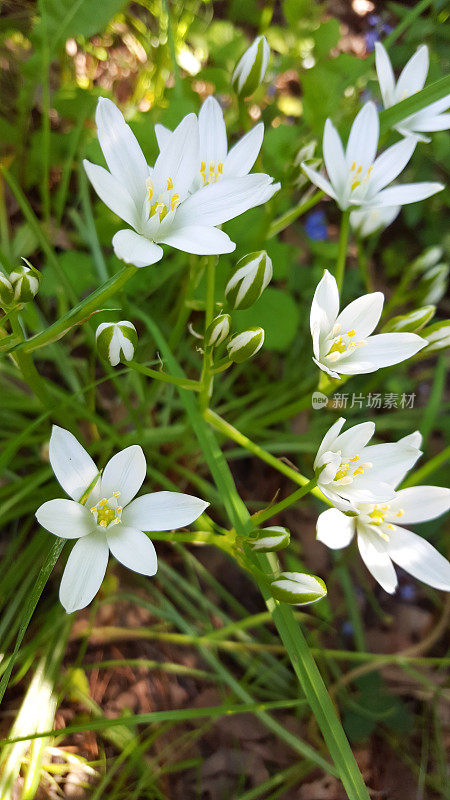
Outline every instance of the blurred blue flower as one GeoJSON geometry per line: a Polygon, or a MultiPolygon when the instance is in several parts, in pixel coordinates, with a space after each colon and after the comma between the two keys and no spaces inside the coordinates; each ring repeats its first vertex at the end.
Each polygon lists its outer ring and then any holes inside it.
{"type": "Polygon", "coordinates": [[[365,37],[366,48],[368,52],[372,52],[375,48],[375,43],[380,39],[378,30],[374,29],[369,31],[365,33],[365,37]]]}
{"type": "Polygon", "coordinates": [[[344,621],[341,626],[341,631],[343,635],[347,637],[353,635],[354,631],[353,624],[349,621],[344,621]]]}
{"type": "Polygon", "coordinates": [[[319,241],[325,241],[328,237],[326,219],[324,212],[321,210],[314,210],[306,218],[304,227],[307,234],[312,240],[319,241]]]}
{"type": "Polygon", "coordinates": [[[408,602],[413,601],[417,595],[416,588],[411,584],[400,585],[399,591],[399,595],[401,599],[408,602]]]}

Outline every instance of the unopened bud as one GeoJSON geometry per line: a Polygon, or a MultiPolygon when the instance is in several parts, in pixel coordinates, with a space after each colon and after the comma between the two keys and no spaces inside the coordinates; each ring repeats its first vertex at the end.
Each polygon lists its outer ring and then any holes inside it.
{"type": "Polygon", "coordinates": [[[254,327],[234,336],[227,346],[228,353],[230,360],[236,363],[241,363],[254,356],[260,349],[264,342],[264,330],[260,327],[254,327]]]}
{"type": "Polygon", "coordinates": [[[242,97],[247,97],[254,93],[262,82],[266,71],[270,56],[270,49],[265,36],[259,36],[246,51],[239,61],[234,71],[232,78],[232,85],[237,94],[242,97]]]}
{"type": "Polygon", "coordinates": [[[414,310],[406,314],[397,316],[388,321],[383,328],[383,332],[418,332],[432,319],[436,311],[436,307],[433,305],[429,305],[414,310]]]}
{"type": "Polygon", "coordinates": [[[416,295],[419,301],[425,304],[430,303],[437,304],[443,298],[446,293],[448,280],[449,270],[448,265],[442,263],[435,266],[430,269],[424,274],[419,283],[416,295]]]}
{"type": "Polygon", "coordinates": [[[271,526],[273,527],[264,528],[257,532],[256,540],[253,540],[250,545],[251,549],[256,552],[273,552],[281,550],[289,546],[290,540],[290,532],[287,528],[279,526],[271,526]]]}
{"type": "Polygon", "coordinates": [[[229,314],[222,314],[215,317],[207,329],[205,335],[205,344],[208,346],[217,346],[223,342],[227,337],[229,335],[231,323],[231,318],[229,314]]]}
{"type": "Polygon", "coordinates": [[[450,347],[450,320],[443,320],[432,325],[424,329],[421,335],[428,343],[420,352],[420,357],[427,357],[430,353],[450,347]]]}
{"type": "Polygon", "coordinates": [[[429,248],[423,252],[420,256],[416,258],[408,268],[408,272],[412,275],[417,275],[426,271],[431,267],[435,266],[440,260],[443,254],[443,248],[437,245],[429,248]]]}
{"type": "Polygon", "coordinates": [[[278,600],[282,602],[294,605],[306,605],[318,601],[327,595],[327,589],[323,580],[318,577],[304,573],[294,572],[284,572],[271,583],[271,590],[274,597],[278,600]]]}
{"type": "Polygon", "coordinates": [[[133,357],[135,348],[137,344],[137,333],[135,327],[131,322],[123,320],[117,323],[103,323],[98,326],[96,333],[96,339],[97,349],[100,357],[109,362],[112,366],[116,366],[121,360],[130,361],[133,357]]]}
{"type": "Polygon", "coordinates": [[[355,210],[350,213],[350,224],[353,230],[362,238],[367,237],[377,231],[386,228],[395,220],[399,213],[401,208],[400,206],[391,206],[372,209],[362,210],[355,210]]]}
{"type": "Polygon", "coordinates": [[[13,304],[14,298],[14,292],[13,287],[10,281],[4,274],[0,272],[0,306],[4,308],[8,308],[13,304]]]}
{"type": "Polygon", "coordinates": [[[225,288],[225,294],[227,301],[231,308],[235,310],[247,308],[255,303],[269,283],[273,274],[272,261],[265,250],[251,253],[245,256],[237,262],[235,269],[225,288]]]}
{"type": "Polygon", "coordinates": [[[30,302],[34,298],[38,291],[41,277],[40,273],[27,261],[24,258],[25,264],[20,266],[9,275],[9,280],[12,285],[14,293],[14,302],[21,303],[30,302]]]}

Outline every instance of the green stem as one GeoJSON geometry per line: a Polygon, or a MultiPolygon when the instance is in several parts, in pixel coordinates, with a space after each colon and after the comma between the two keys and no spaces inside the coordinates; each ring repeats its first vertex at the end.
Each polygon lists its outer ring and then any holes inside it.
{"type": "Polygon", "coordinates": [[[342,288],[344,275],[347,252],[350,226],[350,210],[346,209],[342,214],[340,234],[338,249],[338,255],[336,265],[335,276],[339,292],[340,294],[342,288]]]}
{"type": "Polygon", "coordinates": [[[450,458],[450,446],[447,446],[445,449],[431,459],[421,467],[412,472],[407,480],[402,483],[402,488],[404,488],[422,483],[426,478],[446,463],[450,458]]]}
{"type": "MultiPolygon", "coordinates": [[[[25,381],[42,404],[44,408],[49,409],[53,407],[53,401],[51,400],[43,381],[34,364],[32,357],[27,352],[15,351],[14,358],[20,370],[25,381]]],[[[18,338],[20,342],[24,342],[25,339],[19,318],[19,313],[16,311],[10,313],[10,323],[13,334],[18,338]]]]}
{"type": "MultiPolygon", "coordinates": [[[[216,256],[208,256],[206,276],[206,294],[205,317],[205,334],[214,317],[215,291],[215,280],[216,256]]],[[[203,362],[201,379],[200,381],[202,385],[200,396],[200,404],[202,408],[207,408],[212,392],[213,385],[212,368],[213,363],[212,354],[212,348],[205,344],[203,356],[203,362]]]]}
{"type": "Polygon", "coordinates": [[[368,258],[364,248],[365,247],[364,243],[362,239],[358,237],[357,246],[357,250],[358,264],[361,275],[366,289],[369,293],[373,291],[373,287],[369,270],[368,258]]]}
{"type": "MultiPolygon", "coordinates": [[[[255,443],[210,409],[204,411],[204,419],[218,431],[250,452],[302,487],[304,487],[312,483],[309,479],[293,469],[255,443]]],[[[316,496],[323,500],[326,500],[318,488],[310,488],[309,490],[316,496]]]]}
{"type": "Polygon", "coordinates": [[[302,200],[299,204],[290,209],[279,217],[272,221],[267,233],[267,238],[272,238],[289,226],[297,219],[319,203],[325,195],[323,191],[318,191],[306,200],[302,200]]]}
{"type": "Polygon", "coordinates": [[[126,266],[104,284],[44,331],[30,338],[25,342],[14,348],[14,356],[19,350],[30,352],[56,341],[61,338],[76,325],[87,320],[90,315],[99,310],[102,304],[114,294],[119,291],[136,272],[137,268],[133,266],[126,266]]]}
{"type": "Polygon", "coordinates": [[[291,494],[283,500],[267,508],[252,515],[252,520],[259,526],[268,519],[283,511],[297,502],[308,493],[312,492],[316,485],[316,479],[312,479],[306,484],[291,494]]]}
{"type": "Polygon", "coordinates": [[[136,371],[147,376],[164,383],[168,383],[191,391],[199,392],[202,388],[200,382],[193,380],[176,377],[147,367],[134,361],[128,361],[127,366],[136,371]]]}

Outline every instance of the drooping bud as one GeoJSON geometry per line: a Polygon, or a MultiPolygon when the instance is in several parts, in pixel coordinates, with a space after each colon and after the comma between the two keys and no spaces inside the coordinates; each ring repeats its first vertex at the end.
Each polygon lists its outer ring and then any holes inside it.
{"type": "Polygon", "coordinates": [[[279,526],[270,526],[272,527],[264,528],[257,532],[257,538],[250,543],[250,546],[253,551],[265,553],[278,551],[288,547],[290,540],[290,532],[287,528],[279,526]]]}
{"type": "Polygon", "coordinates": [[[271,590],[274,597],[279,601],[293,605],[306,605],[318,601],[327,595],[327,589],[323,580],[316,576],[297,572],[284,572],[271,583],[271,590]]]}
{"type": "Polygon", "coordinates": [[[30,302],[34,298],[38,291],[41,278],[40,273],[24,258],[25,265],[21,265],[9,275],[9,280],[13,288],[14,294],[14,301],[18,303],[23,303],[30,302]]]}
{"type": "Polygon", "coordinates": [[[264,330],[260,327],[253,327],[233,337],[227,346],[228,353],[230,360],[236,363],[242,363],[256,354],[260,349],[264,342],[264,330]]]}
{"type": "Polygon", "coordinates": [[[429,305],[414,310],[406,314],[397,316],[389,320],[383,328],[383,332],[418,332],[432,319],[436,311],[436,307],[433,305],[429,305]]]}
{"type": "Polygon", "coordinates": [[[425,328],[422,332],[422,337],[429,343],[419,352],[420,357],[427,357],[430,353],[450,347],[450,320],[443,320],[425,328]]]}
{"type": "Polygon", "coordinates": [[[13,287],[10,281],[4,274],[0,272],[0,306],[4,308],[8,308],[13,304],[14,298],[14,292],[13,287]]]}
{"type": "Polygon", "coordinates": [[[208,346],[217,346],[223,342],[227,337],[229,335],[231,323],[231,318],[229,314],[220,314],[214,319],[208,327],[205,334],[205,344],[208,346]]]}
{"type": "Polygon", "coordinates": [[[251,253],[245,256],[237,262],[235,269],[226,286],[225,290],[225,294],[227,301],[231,308],[235,310],[247,308],[255,303],[269,283],[273,274],[272,261],[265,250],[251,253]]]}
{"type": "Polygon", "coordinates": [[[236,93],[242,97],[247,97],[254,93],[262,82],[266,71],[270,56],[270,49],[267,41],[264,36],[259,36],[246,51],[239,61],[233,73],[232,80],[232,85],[236,93]]]}
{"type": "Polygon", "coordinates": [[[135,327],[131,322],[123,320],[117,323],[103,323],[98,326],[96,333],[96,342],[99,355],[113,366],[116,366],[121,360],[130,361],[133,357],[135,348],[137,344],[137,333],[135,327]]]}

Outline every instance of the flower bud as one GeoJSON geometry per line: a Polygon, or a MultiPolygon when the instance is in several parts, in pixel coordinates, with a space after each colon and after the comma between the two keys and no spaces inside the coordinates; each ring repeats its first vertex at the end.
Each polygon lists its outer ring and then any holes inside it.
{"type": "Polygon", "coordinates": [[[422,336],[428,343],[420,352],[420,357],[427,357],[430,353],[450,347],[450,320],[442,320],[426,328],[422,332],[422,336]]]}
{"type": "Polygon", "coordinates": [[[273,552],[281,550],[289,546],[290,540],[290,532],[287,528],[279,526],[271,526],[257,531],[257,539],[253,541],[250,544],[251,549],[256,552],[273,552]]]}
{"type": "Polygon", "coordinates": [[[383,332],[418,332],[432,319],[436,311],[436,307],[433,305],[428,305],[414,310],[406,314],[397,316],[389,320],[383,328],[383,332]]]}
{"type": "Polygon", "coordinates": [[[260,327],[253,327],[233,337],[227,346],[228,353],[230,360],[236,363],[242,363],[256,354],[260,349],[264,342],[264,330],[260,327]]]}
{"type": "Polygon", "coordinates": [[[242,97],[247,97],[254,93],[262,82],[266,71],[270,56],[270,49],[265,36],[259,36],[246,51],[239,61],[234,71],[232,78],[232,85],[237,94],[242,97]]]}
{"type": "Polygon", "coordinates": [[[429,248],[423,252],[420,256],[415,259],[409,267],[408,272],[412,275],[417,275],[426,271],[437,264],[440,260],[443,254],[443,248],[437,245],[429,248]]]}
{"type": "Polygon", "coordinates": [[[116,366],[120,360],[130,361],[133,357],[135,348],[137,344],[137,333],[135,327],[131,322],[123,320],[117,323],[103,323],[98,326],[96,333],[96,339],[97,349],[100,357],[109,362],[112,366],[116,366]]]}
{"type": "Polygon", "coordinates": [[[207,329],[205,335],[205,344],[208,346],[217,346],[223,342],[227,337],[229,335],[231,323],[231,318],[229,314],[222,314],[215,317],[207,329]]]}
{"type": "Polygon", "coordinates": [[[14,293],[14,301],[18,303],[23,303],[30,302],[34,298],[38,291],[41,277],[40,273],[27,261],[24,259],[26,265],[21,265],[9,275],[9,280],[12,285],[14,293]]]}
{"type": "Polygon", "coordinates": [[[11,283],[7,277],[4,274],[0,272],[0,307],[7,308],[13,304],[14,296],[14,291],[11,283]]]}
{"type": "Polygon", "coordinates": [[[282,602],[294,605],[306,605],[318,601],[327,595],[327,589],[323,580],[315,576],[304,573],[294,572],[284,572],[271,583],[271,590],[274,597],[278,600],[282,602]]]}
{"type": "Polygon", "coordinates": [[[416,292],[416,296],[421,303],[427,304],[431,303],[436,304],[445,296],[447,288],[449,271],[448,264],[438,264],[427,271],[423,276],[420,281],[416,292]]]}
{"type": "Polygon", "coordinates": [[[259,298],[273,276],[272,262],[266,251],[256,251],[245,256],[237,262],[235,270],[228,282],[225,289],[225,294],[227,301],[231,308],[235,310],[248,308],[259,298]]]}

